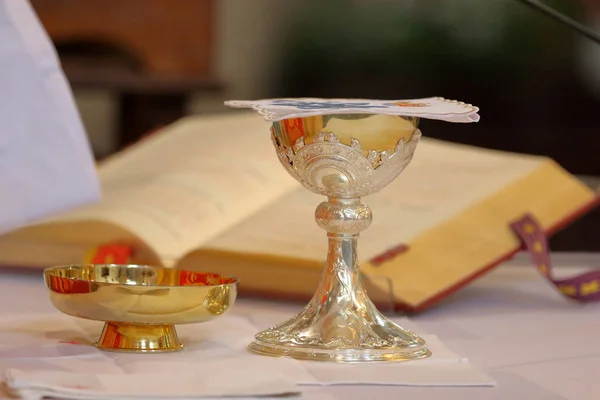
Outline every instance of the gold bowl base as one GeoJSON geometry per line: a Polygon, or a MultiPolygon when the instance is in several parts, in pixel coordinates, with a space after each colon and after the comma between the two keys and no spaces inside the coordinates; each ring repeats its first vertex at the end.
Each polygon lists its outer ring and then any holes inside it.
{"type": "Polygon", "coordinates": [[[99,349],[105,351],[145,353],[172,352],[181,350],[184,346],[179,340],[174,324],[134,324],[128,323],[106,322],[99,339],[94,345],[99,349]]]}

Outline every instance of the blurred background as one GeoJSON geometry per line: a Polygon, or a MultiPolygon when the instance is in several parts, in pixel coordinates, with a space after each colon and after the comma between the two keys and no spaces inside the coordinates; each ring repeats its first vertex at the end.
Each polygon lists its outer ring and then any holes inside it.
{"type": "MultiPolygon", "coordinates": [[[[423,121],[423,131],[430,137],[490,148],[549,156],[590,184],[598,187],[600,174],[600,46],[513,0],[88,0],[30,0],[55,44],[99,160],[184,115],[235,112],[222,106],[225,99],[254,99],[268,97],[357,97],[391,99],[441,96],[480,105],[482,122],[468,125],[423,121]]],[[[600,251],[600,212],[596,210],[552,239],[553,250],[600,251]]],[[[600,0],[543,0],[546,4],[600,32],[600,0]]]]}

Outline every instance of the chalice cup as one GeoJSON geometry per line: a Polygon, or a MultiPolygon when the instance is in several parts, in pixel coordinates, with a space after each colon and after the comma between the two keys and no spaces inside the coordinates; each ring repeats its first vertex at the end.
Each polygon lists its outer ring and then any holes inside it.
{"type": "Polygon", "coordinates": [[[281,356],[320,361],[355,362],[394,361],[420,359],[431,355],[421,337],[389,320],[372,303],[363,285],[357,257],[357,243],[360,232],[368,228],[372,220],[371,209],[360,199],[382,189],[399,175],[410,163],[421,135],[418,129],[419,118],[377,114],[328,114],[284,119],[272,122],[272,140],[281,163],[292,176],[310,191],[326,196],[327,200],[317,206],[315,214],[316,223],[328,233],[328,252],[323,275],[313,298],[301,312],[289,320],[257,334],[254,342],[249,345],[249,351],[262,355],[281,356]]]}

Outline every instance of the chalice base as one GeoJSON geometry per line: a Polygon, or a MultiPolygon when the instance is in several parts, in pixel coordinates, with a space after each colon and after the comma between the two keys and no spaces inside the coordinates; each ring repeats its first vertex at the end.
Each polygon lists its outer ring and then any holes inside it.
{"type": "Polygon", "coordinates": [[[282,356],[305,360],[338,362],[344,363],[383,362],[415,360],[428,357],[432,354],[425,346],[425,341],[412,332],[399,326],[382,315],[367,298],[363,298],[351,307],[338,308],[334,310],[329,309],[326,302],[319,304],[315,299],[300,313],[291,319],[275,327],[263,331],[256,335],[255,341],[248,346],[249,351],[256,354],[271,356],[282,356]]]}
{"type": "Polygon", "coordinates": [[[179,340],[174,324],[138,324],[111,322],[106,322],[99,339],[94,345],[100,350],[121,352],[144,353],[172,352],[181,350],[184,346],[179,340]]]}

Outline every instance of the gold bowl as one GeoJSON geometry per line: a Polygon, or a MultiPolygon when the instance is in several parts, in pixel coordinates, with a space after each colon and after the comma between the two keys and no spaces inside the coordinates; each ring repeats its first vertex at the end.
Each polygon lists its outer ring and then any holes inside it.
{"type": "Polygon", "coordinates": [[[54,267],[44,270],[44,281],[49,290],[51,303],[63,313],[80,318],[105,322],[101,335],[94,345],[101,350],[136,352],[164,352],[181,350],[183,346],[179,339],[174,325],[205,322],[224,314],[233,306],[237,295],[237,279],[213,273],[197,272],[144,265],[90,264],[80,264],[54,267]]]}

